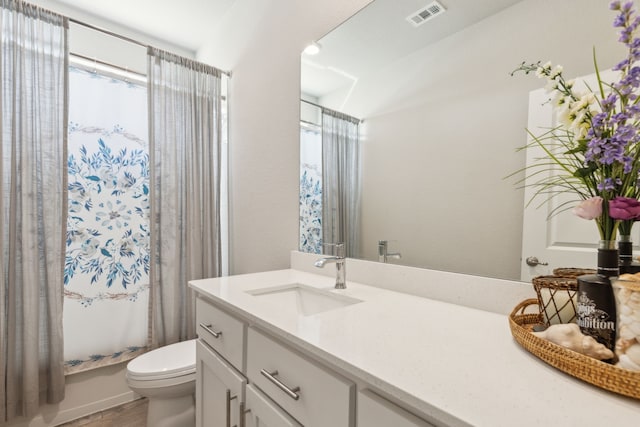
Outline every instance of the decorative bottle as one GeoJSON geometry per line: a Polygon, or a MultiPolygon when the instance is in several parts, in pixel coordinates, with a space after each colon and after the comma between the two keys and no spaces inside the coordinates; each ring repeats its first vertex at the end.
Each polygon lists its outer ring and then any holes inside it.
{"type": "Polygon", "coordinates": [[[615,346],[616,330],[616,305],[611,283],[611,279],[619,275],[619,256],[615,240],[601,240],[598,249],[597,274],[578,276],[578,291],[576,304],[577,316],[577,322],[583,334],[589,335],[613,351],[615,346]]]}

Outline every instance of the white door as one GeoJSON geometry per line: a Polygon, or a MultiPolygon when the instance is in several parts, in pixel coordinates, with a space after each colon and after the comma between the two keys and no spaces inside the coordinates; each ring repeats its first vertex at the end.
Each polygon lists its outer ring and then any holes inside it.
{"type": "Polygon", "coordinates": [[[239,426],[243,404],[245,399],[244,393],[247,380],[204,343],[198,341],[196,351],[197,368],[196,383],[196,427],[224,427],[239,426]]]}
{"type": "MultiPolygon", "coordinates": [[[[523,221],[523,240],[521,262],[521,281],[529,282],[535,276],[551,274],[554,268],[595,268],[597,260],[596,247],[600,238],[595,222],[582,219],[574,215],[570,209],[552,215],[553,210],[565,202],[576,201],[571,207],[577,203],[577,197],[570,193],[554,197],[550,203],[544,203],[544,197],[538,197],[527,206],[535,191],[531,184],[541,177],[535,176],[526,182],[525,195],[525,205],[523,221]],[[534,266],[526,264],[532,257],[537,259],[541,264],[534,266]]],[[[549,95],[543,88],[530,93],[529,106],[528,129],[535,135],[542,134],[545,130],[553,128],[556,124],[552,107],[548,101],[549,95]]],[[[545,157],[545,153],[540,147],[527,149],[526,163],[528,167],[537,158],[545,157]]],[[[595,75],[580,78],[592,88],[597,88],[595,75]]],[[[616,76],[611,72],[602,72],[603,80],[612,82],[616,76]]],[[[639,227],[635,226],[632,239],[636,245],[640,240],[639,227]]]]}
{"type": "Polygon", "coordinates": [[[245,414],[248,427],[301,427],[303,426],[294,419],[251,384],[246,386],[246,409],[245,414]]]}

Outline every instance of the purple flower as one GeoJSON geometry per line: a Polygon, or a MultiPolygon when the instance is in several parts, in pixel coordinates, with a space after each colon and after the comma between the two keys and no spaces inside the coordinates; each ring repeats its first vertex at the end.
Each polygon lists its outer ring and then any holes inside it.
{"type": "MultiPolygon", "coordinates": [[[[640,17],[635,9],[634,1],[616,0],[609,3],[616,16],[612,25],[618,29],[619,41],[625,45],[626,55],[614,68],[618,73],[618,80],[613,82],[598,81],[601,90],[590,90],[585,94],[573,90],[573,81],[565,81],[561,66],[558,74],[552,74],[551,65],[538,63],[529,65],[524,64],[518,69],[527,73],[535,71],[538,77],[546,77],[549,82],[547,88],[553,93],[554,99],[560,107],[558,132],[551,135],[554,140],[547,148],[555,153],[552,159],[558,163],[578,181],[580,186],[575,188],[582,198],[588,195],[601,195],[583,201],[573,209],[574,214],[588,220],[595,219],[602,238],[608,240],[615,236],[618,223],[607,219],[640,221],[640,200],[618,196],[635,194],[640,185],[640,38],[640,17]],[[604,204],[607,209],[603,212],[603,198],[608,201],[604,204]]],[[[541,187],[555,183],[551,181],[542,180],[541,187]]],[[[545,137],[535,141],[544,146],[545,137]]],[[[547,163],[540,163],[543,168],[547,163]]]]}
{"type": "MultiPolygon", "coordinates": [[[[615,106],[617,101],[618,101],[618,96],[614,93],[610,93],[605,99],[601,101],[602,109],[606,111],[608,111],[612,110],[615,106]]],[[[601,117],[599,118],[603,118],[604,116],[600,114],[596,115],[601,117]]]]}
{"type": "Polygon", "coordinates": [[[624,26],[626,22],[625,17],[624,15],[619,15],[614,19],[613,26],[616,27],[622,27],[624,26]]]}
{"type": "Polygon", "coordinates": [[[613,179],[608,177],[609,178],[605,178],[603,182],[597,184],[597,189],[600,191],[610,191],[615,190],[615,186],[623,184],[620,178],[613,179]]]}
{"type": "Polygon", "coordinates": [[[634,198],[622,197],[616,197],[609,201],[609,216],[614,219],[619,220],[636,220],[640,219],[640,201],[634,198]]]}
{"type": "Polygon", "coordinates": [[[598,217],[602,214],[603,197],[596,196],[591,198],[584,200],[577,206],[572,210],[573,213],[583,219],[592,220],[598,217]]]}

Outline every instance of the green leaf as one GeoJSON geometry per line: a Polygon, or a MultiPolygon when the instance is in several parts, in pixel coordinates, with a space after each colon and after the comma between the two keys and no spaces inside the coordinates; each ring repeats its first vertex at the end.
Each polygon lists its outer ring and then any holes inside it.
{"type": "Polygon", "coordinates": [[[584,168],[579,168],[574,172],[573,176],[577,178],[583,178],[592,175],[595,170],[597,170],[597,167],[593,166],[588,167],[584,168]]]}

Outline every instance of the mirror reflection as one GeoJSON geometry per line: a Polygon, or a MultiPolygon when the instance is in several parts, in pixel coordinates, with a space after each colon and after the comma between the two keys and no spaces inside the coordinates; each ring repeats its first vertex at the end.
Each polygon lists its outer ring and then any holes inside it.
{"type": "MultiPolygon", "coordinates": [[[[322,140],[340,131],[326,128],[326,116],[358,125],[359,157],[343,170],[356,175],[357,200],[351,257],[477,275],[518,280],[524,265],[522,250],[524,192],[504,177],[524,166],[524,153],[516,150],[526,142],[529,92],[544,85],[532,75],[511,77],[509,73],[523,61],[550,61],[564,65],[566,75],[578,76],[593,73],[592,51],[595,47],[601,68],[611,67],[623,56],[607,3],[599,0],[495,0],[479,2],[472,0],[442,0],[428,13],[434,2],[410,0],[377,0],[317,42],[320,50],[316,55],[301,54],[301,251],[317,251],[319,242],[335,242],[322,236],[325,223],[331,223],[334,230],[340,228],[340,212],[317,216],[323,205],[322,183],[324,169],[322,140]],[[420,11],[434,15],[420,23],[420,11]]],[[[353,196],[354,189],[343,192],[353,196]]]]}

